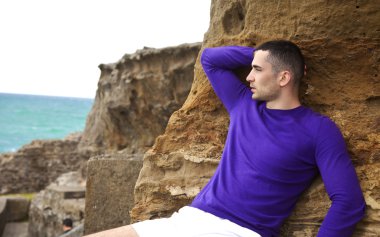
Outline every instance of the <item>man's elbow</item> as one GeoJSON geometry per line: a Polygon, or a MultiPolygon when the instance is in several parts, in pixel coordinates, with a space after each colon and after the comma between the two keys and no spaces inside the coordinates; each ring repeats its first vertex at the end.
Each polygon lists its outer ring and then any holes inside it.
{"type": "Polygon", "coordinates": [[[365,199],[361,190],[359,190],[361,191],[357,193],[357,197],[354,200],[355,204],[352,205],[355,206],[357,210],[361,217],[362,218],[364,217],[366,208],[366,204],[365,199]]]}
{"type": "Polygon", "coordinates": [[[360,220],[364,218],[366,210],[366,203],[364,197],[363,197],[361,202],[359,202],[359,204],[357,208],[359,217],[360,220]]]}
{"type": "Polygon", "coordinates": [[[344,206],[347,208],[348,214],[349,214],[354,217],[357,221],[359,221],[363,218],[364,218],[366,210],[366,203],[362,193],[358,193],[356,196],[352,194],[349,196],[347,197],[349,197],[346,201],[344,206]]]}
{"type": "Polygon", "coordinates": [[[201,55],[200,60],[200,61],[202,65],[205,65],[209,64],[209,55],[207,54],[209,54],[208,50],[209,52],[210,48],[204,48],[201,55]]]}

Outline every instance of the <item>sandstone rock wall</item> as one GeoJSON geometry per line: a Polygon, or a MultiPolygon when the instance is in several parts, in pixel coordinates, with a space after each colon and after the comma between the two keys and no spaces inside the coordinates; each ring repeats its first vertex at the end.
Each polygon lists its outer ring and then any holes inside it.
{"type": "Polygon", "coordinates": [[[161,49],[145,48],[133,54],[127,54],[115,64],[100,65],[101,75],[98,84],[98,89],[93,107],[87,119],[86,125],[80,145],[81,149],[96,151],[100,150],[110,152],[122,150],[127,154],[143,153],[152,146],[156,137],[163,132],[170,115],[182,105],[188,94],[194,77],[194,64],[201,45],[199,42],[161,49]]]}
{"type": "MultiPolygon", "coordinates": [[[[318,0],[297,2],[288,0],[273,1],[233,0],[212,0],[210,27],[205,37],[202,48],[231,44],[254,46],[268,40],[278,38],[291,40],[300,45],[305,55],[308,67],[308,75],[302,86],[301,94],[303,103],[332,118],[342,130],[358,174],[367,204],[367,215],[359,225],[354,236],[380,236],[380,230],[380,170],[380,82],[379,75],[380,51],[380,8],[377,1],[328,1],[318,0]]],[[[164,134],[158,137],[153,147],[145,154],[143,166],[135,190],[136,205],[132,211],[132,219],[136,221],[168,215],[180,207],[190,202],[193,198],[206,183],[216,167],[222,151],[229,121],[226,112],[212,90],[205,76],[198,60],[195,66],[194,82],[189,96],[183,106],[171,116],[164,134]]],[[[315,236],[330,204],[321,181],[317,179],[310,190],[305,193],[295,211],[286,223],[282,231],[282,236],[315,236]]]]}

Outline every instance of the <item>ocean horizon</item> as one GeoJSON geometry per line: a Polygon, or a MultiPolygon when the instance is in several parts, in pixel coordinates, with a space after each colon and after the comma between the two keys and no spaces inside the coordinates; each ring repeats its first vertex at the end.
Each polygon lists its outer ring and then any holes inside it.
{"type": "Polygon", "coordinates": [[[57,96],[35,95],[6,93],[0,92],[0,153],[11,152],[17,151],[18,149],[34,140],[53,139],[62,139],[71,133],[83,131],[88,113],[90,112],[94,99],[86,98],[65,97],[57,96]]]}

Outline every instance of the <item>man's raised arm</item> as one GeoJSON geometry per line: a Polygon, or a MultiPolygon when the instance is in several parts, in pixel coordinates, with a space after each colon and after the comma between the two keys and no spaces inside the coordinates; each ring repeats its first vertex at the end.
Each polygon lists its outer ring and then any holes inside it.
{"type": "Polygon", "coordinates": [[[249,47],[239,46],[223,46],[225,47],[205,48],[202,53],[201,62],[204,70],[216,93],[221,100],[228,111],[230,111],[243,93],[247,91],[247,87],[241,82],[233,72],[234,69],[250,66],[252,62],[254,49],[249,47]]]}

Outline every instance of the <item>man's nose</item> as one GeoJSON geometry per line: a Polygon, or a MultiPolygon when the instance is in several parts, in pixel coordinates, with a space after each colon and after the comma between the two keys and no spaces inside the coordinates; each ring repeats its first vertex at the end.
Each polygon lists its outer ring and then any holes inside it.
{"type": "Polygon", "coordinates": [[[252,72],[250,72],[246,78],[246,81],[251,82],[255,81],[254,80],[254,76],[252,72]]]}

